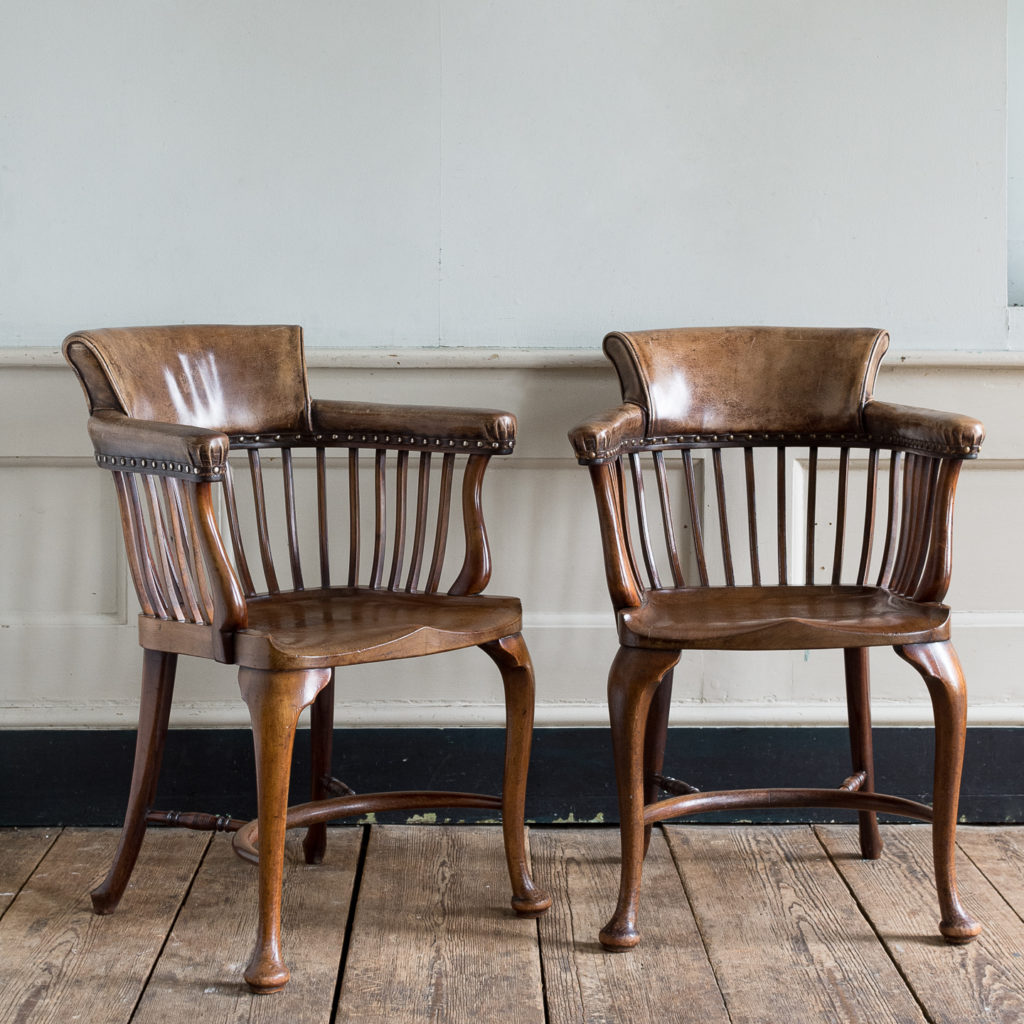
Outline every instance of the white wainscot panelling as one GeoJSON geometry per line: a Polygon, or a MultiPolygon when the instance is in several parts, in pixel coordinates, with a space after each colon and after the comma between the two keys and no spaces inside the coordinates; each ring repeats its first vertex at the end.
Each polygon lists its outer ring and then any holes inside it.
{"type": "Polygon", "coordinates": [[[6,626],[46,625],[54,627],[115,624],[124,621],[123,562],[116,497],[109,480],[96,469],[92,459],[30,458],[0,460],[0,566],[0,620],[6,626]]]}
{"type": "MultiPolygon", "coordinates": [[[[587,472],[573,462],[564,432],[584,416],[616,404],[614,377],[599,359],[542,352],[490,358],[452,353],[394,356],[311,351],[312,390],[317,396],[510,408],[521,420],[517,455],[493,461],[484,492],[495,565],[489,591],[522,598],[526,635],[537,671],[537,722],[541,725],[600,725],[606,721],[605,684],[617,641],[604,579],[595,509],[587,472]]],[[[0,632],[0,727],[129,727],[135,721],[141,659],[134,621],[137,609],[124,569],[115,496],[107,475],[91,465],[83,404],[71,372],[54,359],[31,356],[1,372],[0,549],[3,559],[0,632]]],[[[967,674],[973,724],[1024,725],[1024,705],[1016,669],[1024,652],[1024,601],[1017,586],[1024,573],[1024,547],[1015,528],[1015,511],[1024,506],[1024,450],[1017,439],[1024,366],[969,356],[932,360],[917,354],[884,370],[876,393],[885,400],[978,413],[986,420],[990,435],[979,461],[966,464],[958,494],[953,577],[954,638],[967,674]]],[[[769,653],[685,652],[675,673],[673,723],[683,725],[840,725],[845,719],[841,654],[831,651],[769,653]]],[[[343,670],[338,679],[338,724],[416,726],[498,725],[503,720],[500,676],[485,655],[473,651],[343,670]]],[[[182,658],[172,722],[178,726],[246,725],[233,668],[182,658]]],[[[927,725],[931,712],[924,686],[911,668],[885,648],[872,653],[875,723],[927,725]]],[[[820,575],[829,572],[838,459],[824,448],[820,453],[815,562],[820,575]]],[[[795,512],[805,491],[806,459],[789,466],[791,579],[801,570],[805,526],[795,512]]],[[[767,582],[775,580],[774,524],[767,518],[760,537],[767,582]]],[[[850,510],[862,502],[864,466],[854,459],[850,477],[850,510]]],[[[774,494],[773,466],[765,464],[757,488],[769,500],[774,494]]],[[[846,537],[844,566],[857,565],[860,537],[846,537]]],[[[303,536],[303,564],[316,565],[315,547],[303,536]]],[[[311,467],[299,460],[300,489],[307,486],[311,467]]]]}

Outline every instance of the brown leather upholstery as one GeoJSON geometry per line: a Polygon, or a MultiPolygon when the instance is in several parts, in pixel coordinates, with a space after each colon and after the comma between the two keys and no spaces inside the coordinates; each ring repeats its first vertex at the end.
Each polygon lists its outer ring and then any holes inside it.
{"type": "Polygon", "coordinates": [[[646,434],[739,432],[751,430],[796,433],[810,431],[861,432],[860,407],[870,398],[880,360],[888,346],[888,333],[872,329],[823,329],[768,327],[721,327],[610,333],[604,340],[604,349],[619,375],[624,400],[640,407],[646,415],[646,434]]]}
{"type": "Polygon", "coordinates": [[[64,344],[65,355],[79,373],[92,412],[102,409],[117,409],[136,419],[203,426],[230,434],[258,431],[309,430],[309,407],[300,326],[217,326],[176,326],[90,330],[69,335],[64,344]]]}

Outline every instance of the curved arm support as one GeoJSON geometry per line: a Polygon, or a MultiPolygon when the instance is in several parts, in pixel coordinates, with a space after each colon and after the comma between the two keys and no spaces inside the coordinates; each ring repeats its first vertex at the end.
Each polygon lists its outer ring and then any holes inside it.
{"type": "Polygon", "coordinates": [[[229,560],[215,514],[211,483],[198,483],[194,490],[195,511],[204,561],[212,582],[211,593],[214,611],[212,626],[214,638],[214,652],[216,660],[228,663],[233,661],[233,633],[247,625],[247,605],[238,577],[229,560]]]}
{"type": "Polygon", "coordinates": [[[221,432],[193,426],[135,419],[118,412],[105,410],[92,414],[88,426],[99,466],[124,472],[136,472],[178,477],[192,481],[218,480],[222,478],[229,448],[229,438],[221,432]]]}
{"type": "Polygon", "coordinates": [[[491,454],[509,454],[515,445],[516,419],[512,414],[502,411],[453,407],[409,406],[327,400],[313,400],[311,410],[313,430],[352,435],[348,440],[382,442],[390,446],[424,450],[440,447],[459,450],[485,449],[491,454]]]}
{"type": "Polygon", "coordinates": [[[870,400],[862,409],[862,418],[868,441],[886,447],[892,447],[929,455],[938,455],[961,458],[976,458],[985,436],[984,426],[977,420],[967,416],[870,400]]]}
{"type": "Polygon", "coordinates": [[[474,455],[469,458],[462,484],[462,506],[465,541],[465,557],[459,576],[447,593],[454,596],[478,594],[486,587],[491,575],[491,561],[481,499],[483,478],[489,459],[488,455],[474,455]]]}
{"type": "Polygon", "coordinates": [[[568,436],[580,464],[591,464],[608,461],[635,444],[641,444],[645,436],[646,423],[644,411],[636,404],[626,403],[590,419],[572,429],[568,436]]]}

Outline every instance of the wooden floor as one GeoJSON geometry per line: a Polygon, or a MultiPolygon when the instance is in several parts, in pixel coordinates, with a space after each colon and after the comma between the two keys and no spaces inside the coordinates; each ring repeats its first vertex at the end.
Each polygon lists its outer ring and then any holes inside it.
{"type": "Polygon", "coordinates": [[[848,826],[718,827],[685,825],[656,830],[645,872],[642,946],[627,955],[606,955],[595,941],[617,887],[617,833],[606,829],[532,829],[530,837],[535,876],[556,898],[552,910],[538,921],[519,920],[508,910],[500,834],[494,827],[374,827],[332,829],[326,864],[308,868],[292,853],[285,875],[284,945],[293,980],[281,995],[252,997],[240,980],[254,933],[254,869],[233,857],[227,837],[152,829],[130,890],[115,916],[92,916],[86,895],[102,876],[116,846],[116,830],[0,830],[0,1022],[138,1022],[419,1022],[700,1022],[704,1024],[944,1022],[1024,1023],[1024,828],[961,828],[959,870],[964,903],[986,926],[981,939],[965,947],[947,947],[937,936],[927,827],[887,826],[883,860],[865,863],[856,856],[856,831],[848,826]]]}

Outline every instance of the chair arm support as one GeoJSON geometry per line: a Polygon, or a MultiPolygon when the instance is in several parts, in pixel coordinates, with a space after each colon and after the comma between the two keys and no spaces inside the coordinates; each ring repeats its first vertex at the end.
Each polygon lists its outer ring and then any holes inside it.
{"type": "Polygon", "coordinates": [[[627,403],[592,418],[570,430],[568,437],[581,464],[594,464],[612,459],[632,442],[642,443],[646,426],[644,413],[639,406],[627,403]]]}
{"type": "Polygon", "coordinates": [[[983,424],[971,417],[875,401],[870,401],[863,408],[863,423],[869,441],[925,454],[959,458],[975,458],[985,437],[983,424]]]}
{"type": "Polygon", "coordinates": [[[127,472],[139,472],[178,477],[194,481],[216,481],[222,478],[229,447],[228,436],[217,431],[198,427],[135,419],[115,411],[99,411],[90,417],[88,427],[98,462],[102,467],[127,472]]]}
{"type": "Polygon", "coordinates": [[[313,400],[311,410],[313,430],[355,435],[350,439],[384,443],[397,447],[428,450],[440,447],[483,454],[509,454],[514,447],[517,419],[510,413],[495,410],[433,406],[410,406],[328,400],[313,400]]]}

